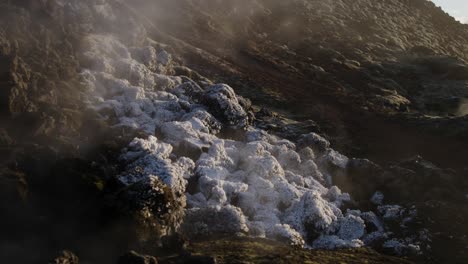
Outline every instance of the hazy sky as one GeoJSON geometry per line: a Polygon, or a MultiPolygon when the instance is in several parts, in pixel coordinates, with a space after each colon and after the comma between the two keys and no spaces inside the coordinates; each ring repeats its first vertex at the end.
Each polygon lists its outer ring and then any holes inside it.
{"type": "Polygon", "coordinates": [[[449,13],[454,17],[461,22],[468,23],[468,0],[432,0],[435,4],[442,7],[445,11],[449,13]]]}

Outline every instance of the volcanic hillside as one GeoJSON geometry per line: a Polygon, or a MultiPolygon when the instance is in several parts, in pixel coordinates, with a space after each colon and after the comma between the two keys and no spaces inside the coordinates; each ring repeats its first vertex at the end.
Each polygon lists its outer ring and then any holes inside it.
{"type": "Polygon", "coordinates": [[[322,263],[411,263],[467,263],[468,134],[468,26],[459,23],[428,0],[291,0],[287,1],[249,0],[133,0],[0,0],[0,233],[0,259],[10,263],[118,263],[216,263],[295,263],[311,261],[322,263]]]}

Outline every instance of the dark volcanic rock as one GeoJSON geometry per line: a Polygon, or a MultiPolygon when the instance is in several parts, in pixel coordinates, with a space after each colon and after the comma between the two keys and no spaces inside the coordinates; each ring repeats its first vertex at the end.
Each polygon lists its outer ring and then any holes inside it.
{"type": "Polygon", "coordinates": [[[138,253],[134,251],[130,251],[118,259],[117,264],[158,264],[158,262],[156,258],[151,256],[144,255],[138,254],[138,253]]]}
{"type": "MultiPolygon", "coordinates": [[[[101,262],[112,258],[111,254],[103,251],[122,252],[131,243],[128,235],[112,231],[121,219],[112,214],[104,198],[115,190],[111,180],[118,172],[117,156],[134,135],[132,131],[123,129],[112,130],[93,110],[88,109],[80,76],[81,66],[77,57],[83,36],[110,26],[97,23],[100,19],[95,10],[79,13],[69,5],[63,5],[57,1],[29,1],[0,1],[0,183],[1,199],[0,206],[5,215],[1,220],[0,256],[3,261],[19,263],[38,263],[44,257],[66,245],[85,251],[84,257],[101,262]],[[103,252],[95,255],[90,245],[100,248],[103,252]],[[94,28],[90,23],[100,24],[94,28]],[[116,233],[120,238],[115,240],[116,233]]],[[[67,253],[53,263],[75,263],[75,258],[67,253]]],[[[134,35],[128,39],[138,42],[138,32],[126,32],[134,35]]],[[[96,1],[80,1],[80,5],[96,4],[96,1]]]]}
{"type": "Polygon", "coordinates": [[[398,203],[415,202],[421,202],[433,199],[449,199],[462,200],[464,195],[463,191],[459,187],[463,186],[464,178],[453,170],[440,168],[419,156],[385,167],[382,167],[368,160],[362,159],[351,159],[347,168],[348,178],[351,182],[353,186],[359,186],[359,188],[354,188],[351,192],[356,199],[369,199],[377,189],[384,192],[390,201],[398,203]]]}
{"type": "Polygon", "coordinates": [[[6,147],[13,144],[14,143],[13,139],[9,136],[7,131],[5,129],[1,128],[0,129],[0,146],[2,147],[6,147]]]}
{"type": "Polygon", "coordinates": [[[385,183],[385,187],[395,190],[400,189],[400,192],[390,193],[390,195],[400,198],[401,200],[418,200],[422,201],[430,199],[450,199],[449,197],[460,199],[463,199],[464,193],[458,187],[462,180],[455,171],[448,169],[441,169],[430,162],[418,156],[389,167],[389,172],[385,173],[383,177],[389,181],[385,183]],[[418,194],[418,198],[414,199],[414,194],[418,194]]]}
{"type": "Polygon", "coordinates": [[[116,198],[111,200],[112,205],[120,214],[130,216],[142,230],[140,231],[141,235],[138,239],[145,240],[155,240],[168,233],[172,233],[179,223],[183,213],[183,206],[176,198],[173,190],[172,190],[159,179],[155,177],[152,177],[147,179],[140,181],[125,187],[117,192],[116,198]]]}
{"type": "Polygon", "coordinates": [[[8,168],[0,168],[0,208],[2,208],[2,211],[12,213],[22,207],[27,200],[28,196],[28,183],[25,174],[19,171],[12,170],[8,168]],[[14,209],[11,207],[17,207],[14,209]]]}
{"type": "Polygon", "coordinates": [[[178,263],[184,263],[203,264],[214,264],[218,263],[215,257],[207,256],[190,255],[188,256],[181,257],[178,263]]]}
{"type": "Polygon", "coordinates": [[[167,253],[171,252],[175,252],[179,253],[185,251],[189,243],[188,239],[182,235],[178,233],[177,233],[170,235],[161,238],[162,248],[167,253]]]}

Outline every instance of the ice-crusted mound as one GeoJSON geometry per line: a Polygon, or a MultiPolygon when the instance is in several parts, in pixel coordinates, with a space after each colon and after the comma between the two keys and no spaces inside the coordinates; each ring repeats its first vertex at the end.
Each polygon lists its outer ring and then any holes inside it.
{"type": "MultiPolygon", "coordinates": [[[[119,197],[130,204],[139,205],[130,207],[140,210],[150,218],[157,215],[157,211],[161,212],[160,208],[153,209],[154,199],[159,196],[160,186],[154,187],[156,178],[162,184],[170,188],[173,199],[171,208],[174,217],[166,224],[176,228],[180,223],[182,213],[180,209],[185,207],[185,191],[195,165],[191,158],[179,157],[176,153],[183,153],[195,160],[218,139],[215,135],[221,130],[223,125],[230,126],[247,126],[247,111],[239,104],[240,100],[229,86],[225,85],[219,91],[214,85],[205,89],[198,84],[187,78],[162,75],[156,72],[164,72],[164,67],[168,67],[169,54],[164,51],[157,51],[154,46],[133,47],[129,49],[117,39],[109,35],[90,35],[84,41],[87,49],[82,56],[90,67],[82,72],[83,83],[88,87],[89,104],[114,126],[143,130],[150,136],[144,139],[135,139],[124,151],[120,159],[127,167],[117,178],[121,185],[127,186],[119,197]],[[210,109],[217,112],[217,106],[225,110],[222,113],[224,125],[210,113],[210,109]],[[209,107],[196,102],[203,100],[210,101],[209,97],[216,101],[209,107]],[[134,193],[134,188],[142,192],[141,201],[134,193]],[[159,54],[164,54],[164,59],[158,58],[159,54]],[[157,139],[153,134],[157,134],[163,141],[157,139]],[[228,91],[228,96],[223,92],[228,91]]],[[[151,45],[155,42],[147,41],[151,45]]]]}
{"type": "MultiPolygon", "coordinates": [[[[146,131],[149,136],[145,139],[135,139],[124,152],[122,159],[128,166],[118,178],[123,185],[142,184],[155,176],[173,190],[180,207],[185,205],[184,195],[190,182],[190,190],[187,194],[188,207],[186,221],[188,228],[183,228],[188,234],[233,233],[281,239],[297,245],[303,245],[322,232],[333,232],[343,216],[339,206],[350,200],[349,195],[341,193],[337,187],[328,188],[323,185],[324,177],[315,161],[314,144],[306,144],[298,154],[295,143],[270,135],[264,131],[248,127],[249,117],[246,102],[235,94],[232,88],[224,84],[203,86],[187,78],[166,76],[154,72],[159,66],[158,52],[152,47],[128,48],[112,36],[90,35],[86,41],[88,49],[83,55],[95,66],[82,72],[83,78],[89,89],[91,103],[104,117],[114,120],[116,126],[124,126],[146,131]],[[243,142],[223,139],[216,136],[223,126],[246,128],[243,142]],[[174,153],[188,153],[190,158],[179,157],[174,153]],[[160,140],[153,136],[156,132],[160,140]]],[[[324,153],[320,159],[329,159],[324,153]]],[[[330,151],[326,143],[325,154],[330,151]]]]}
{"type": "Polygon", "coordinates": [[[161,221],[167,230],[178,230],[190,237],[196,237],[220,234],[243,235],[276,239],[295,245],[328,248],[358,247],[370,244],[386,236],[380,217],[370,212],[351,211],[343,212],[342,208],[351,201],[351,197],[332,184],[333,174],[346,169],[350,159],[330,148],[329,141],[314,133],[305,135],[296,143],[278,137],[250,126],[249,102],[237,96],[232,88],[224,84],[214,84],[204,81],[197,82],[187,77],[164,75],[171,71],[170,55],[152,40],[148,40],[140,47],[128,47],[112,35],[91,35],[86,38],[83,56],[89,67],[82,72],[83,83],[88,87],[89,105],[117,127],[126,127],[144,131],[149,136],[132,141],[120,157],[126,168],[116,179],[124,186],[123,201],[149,218],[163,219],[157,213],[164,212],[173,212],[167,221],[161,221]],[[238,130],[237,140],[223,138],[218,134],[224,127],[234,128],[238,130]],[[170,205],[161,207],[157,200],[166,195],[173,197],[170,205]]]}
{"type": "MultiPolygon", "coordinates": [[[[303,149],[302,156],[296,151],[296,145],[292,142],[275,137],[261,130],[251,129],[246,132],[246,141],[242,142],[220,139],[212,145],[208,152],[204,153],[196,163],[196,169],[195,179],[197,188],[187,195],[187,199],[190,215],[196,215],[202,212],[198,208],[211,208],[214,212],[226,206],[235,206],[240,209],[247,219],[246,224],[249,230],[236,230],[254,236],[273,238],[303,246],[307,243],[311,243],[321,235],[336,234],[335,243],[349,245],[355,240],[355,244],[364,245],[359,239],[364,236],[363,230],[351,229],[344,232],[340,226],[348,223],[340,208],[345,203],[350,201],[349,194],[344,194],[335,186],[328,188],[321,184],[322,175],[314,160],[309,158],[314,156],[313,151],[310,147],[303,149]]],[[[365,222],[358,216],[354,216],[360,224],[365,222]]],[[[186,223],[191,226],[191,221],[186,223]]],[[[337,244],[334,248],[341,247],[337,244]]]]}

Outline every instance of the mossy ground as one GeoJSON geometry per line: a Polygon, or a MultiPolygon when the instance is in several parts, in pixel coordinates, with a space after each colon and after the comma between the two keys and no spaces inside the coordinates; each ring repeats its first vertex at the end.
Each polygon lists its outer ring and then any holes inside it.
{"type": "MultiPolygon", "coordinates": [[[[300,249],[288,246],[278,242],[264,239],[242,238],[236,238],[233,237],[210,240],[206,240],[193,243],[188,247],[188,251],[193,255],[198,256],[210,256],[216,259],[216,263],[310,263],[308,264],[340,263],[413,263],[408,260],[384,255],[380,254],[373,250],[365,248],[340,250],[335,251],[315,250],[300,249]]],[[[160,258],[160,263],[177,263],[170,258],[160,258]]]]}

